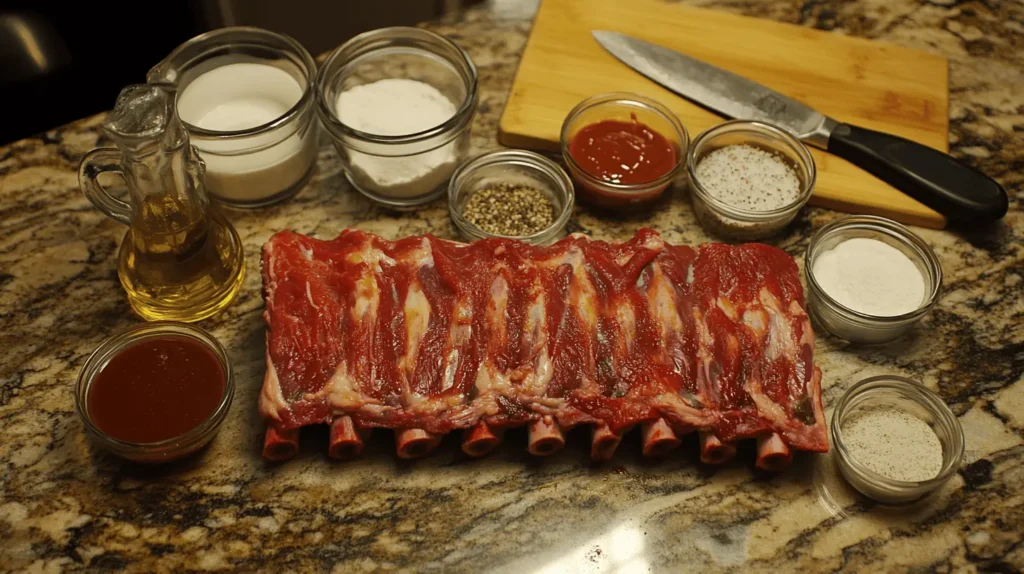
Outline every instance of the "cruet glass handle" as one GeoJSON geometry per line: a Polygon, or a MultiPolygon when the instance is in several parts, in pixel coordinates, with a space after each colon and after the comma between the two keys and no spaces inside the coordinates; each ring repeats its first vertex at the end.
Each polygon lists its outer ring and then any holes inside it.
{"type": "Polygon", "coordinates": [[[82,191],[92,204],[108,216],[126,225],[130,225],[132,212],[130,204],[113,196],[99,183],[98,178],[101,173],[112,172],[124,177],[121,167],[122,154],[117,148],[98,148],[87,153],[80,164],[79,173],[79,181],[82,191]]]}

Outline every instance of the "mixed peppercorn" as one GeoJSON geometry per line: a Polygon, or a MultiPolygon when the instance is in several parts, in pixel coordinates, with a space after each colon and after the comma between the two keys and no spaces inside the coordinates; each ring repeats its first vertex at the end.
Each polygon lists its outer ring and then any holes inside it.
{"type": "Polygon", "coordinates": [[[462,213],[466,220],[489,234],[520,237],[535,234],[551,226],[554,221],[554,207],[549,196],[541,190],[525,185],[503,183],[479,190],[468,199],[462,213]]]}

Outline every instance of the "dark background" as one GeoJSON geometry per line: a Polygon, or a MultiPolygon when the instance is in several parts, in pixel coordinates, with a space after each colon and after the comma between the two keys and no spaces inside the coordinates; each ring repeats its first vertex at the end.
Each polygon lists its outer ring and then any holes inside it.
{"type": "Polygon", "coordinates": [[[122,86],[145,81],[146,72],[183,42],[200,33],[223,26],[240,25],[258,26],[293,36],[315,55],[328,51],[360,32],[386,26],[415,24],[469,4],[473,0],[175,0],[159,2],[72,2],[3,0],[0,4],[0,95],[6,119],[0,123],[0,145],[27,137],[110,108],[122,86]]]}

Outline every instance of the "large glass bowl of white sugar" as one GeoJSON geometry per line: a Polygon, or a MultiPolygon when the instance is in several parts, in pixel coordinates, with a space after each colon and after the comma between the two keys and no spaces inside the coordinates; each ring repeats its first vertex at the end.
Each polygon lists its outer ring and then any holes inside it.
{"type": "Polygon", "coordinates": [[[935,253],[923,239],[903,225],[882,217],[868,216],[846,216],[823,226],[811,239],[805,255],[805,273],[808,285],[808,307],[813,318],[830,333],[854,343],[873,344],[891,341],[907,333],[920,321],[937,302],[942,282],[942,270],[935,253]]]}
{"type": "Polygon", "coordinates": [[[288,36],[253,27],[231,27],[208,32],[185,42],[148,73],[147,80],[152,83],[171,83],[177,86],[176,110],[189,132],[191,141],[205,163],[205,185],[213,198],[236,207],[257,207],[288,199],[302,187],[316,165],[318,124],[315,109],[315,62],[302,45],[288,36]]]}
{"type": "Polygon", "coordinates": [[[376,30],[359,35],[334,50],[321,67],[317,77],[317,110],[322,123],[331,136],[342,161],[346,177],[357,191],[377,202],[398,209],[409,208],[429,202],[443,194],[455,169],[468,156],[470,125],[477,106],[477,71],[465,51],[446,37],[419,28],[394,27],[376,30]]]}

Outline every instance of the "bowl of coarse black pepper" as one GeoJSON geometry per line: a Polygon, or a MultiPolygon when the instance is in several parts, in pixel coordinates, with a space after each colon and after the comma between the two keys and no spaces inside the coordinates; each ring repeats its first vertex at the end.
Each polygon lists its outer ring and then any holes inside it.
{"type": "Polygon", "coordinates": [[[500,150],[478,156],[461,165],[452,176],[448,191],[449,210],[452,221],[466,239],[473,240],[495,237],[520,240],[535,245],[549,244],[563,235],[565,226],[573,210],[574,196],[572,182],[562,168],[544,156],[524,150],[500,150]]]}

